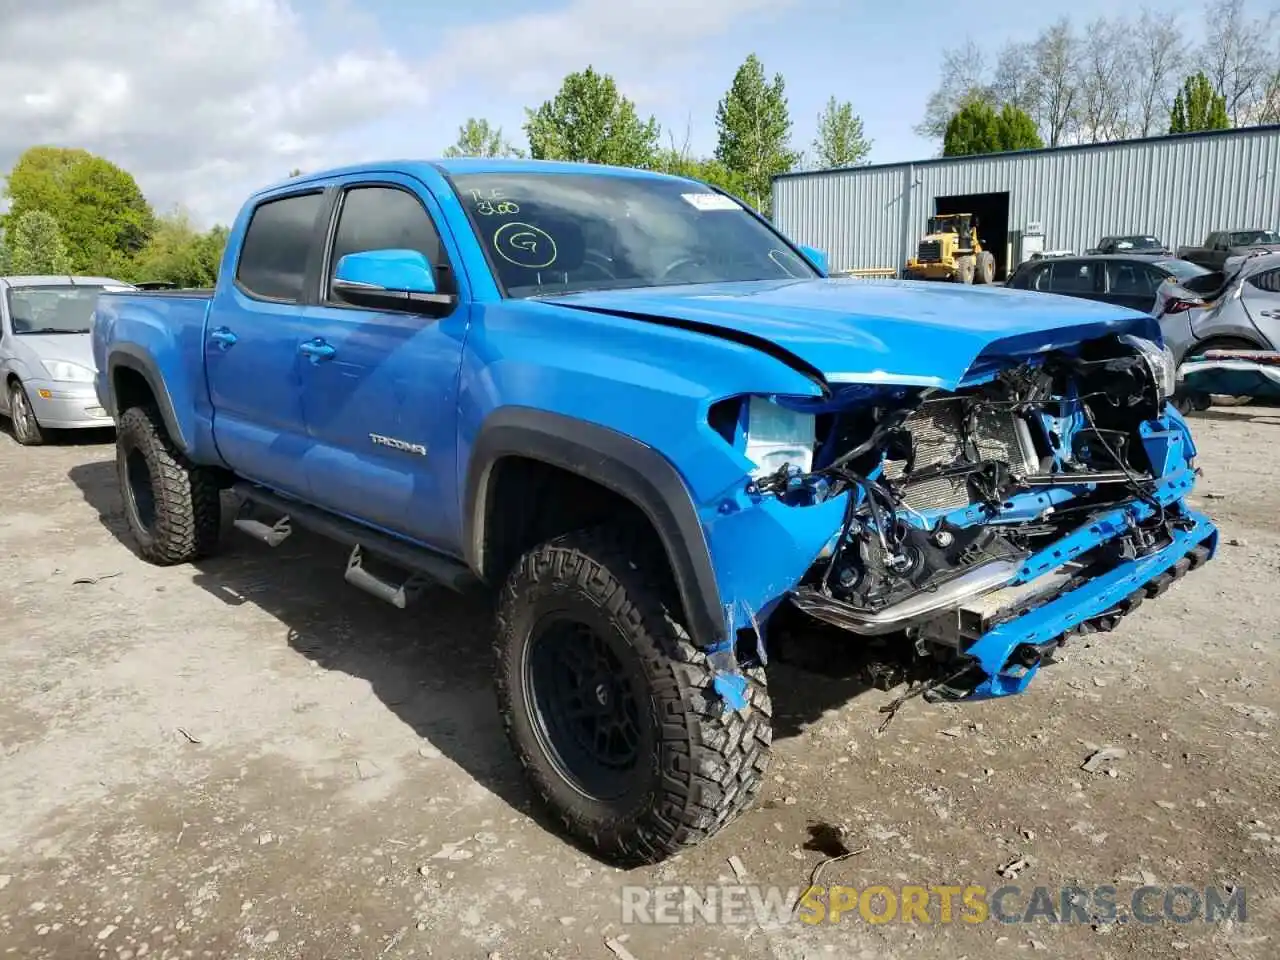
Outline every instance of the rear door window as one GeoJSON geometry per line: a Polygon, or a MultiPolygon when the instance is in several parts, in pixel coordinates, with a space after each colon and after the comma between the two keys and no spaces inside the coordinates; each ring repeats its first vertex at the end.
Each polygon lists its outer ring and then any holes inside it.
{"type": "Polygon", "coordinates": [[[1144,264],[1127,262],[1108,262],[1106,266],[1107,290],[1109,294],[1123,296],[1153,296],[1160,281],[1159,275],[1144,264]]]}
{"type": "MultiPolygon", "coordinates": [[[[1050,292],[1066,294],[1082,294],[1096,292],[1096,270],[1094,264],[1086,261],[1056,261],[1050,265],[1051,274],[1047,288],[1050,292]]],[[[1046,289],[1042,281],[1040,289],[1046,289]]]]}
{"type": "Polygon", "coordinates": [[[303,298],[307,265],[314,246],[316,221],[322,206],[323,193],[315,192],[266,201],[254,210],[246,232],[237,267],[236,281],[247,293],[260,298],[286,302],[300,302],[303,298]]]}

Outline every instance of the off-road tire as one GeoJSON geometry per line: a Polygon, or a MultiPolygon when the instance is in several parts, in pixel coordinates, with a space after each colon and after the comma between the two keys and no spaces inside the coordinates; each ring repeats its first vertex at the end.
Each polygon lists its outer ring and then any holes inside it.
{"type": "Polygon", "coordinates": [[[973,256],[966,256],[958,259],[956,263],[956,281],[962,284],[971,285],[974,281],[976,266],[973,256]]]}
{"type": "Polygon", "coordinates": [[[221,526],[220,487],[211,470],[192,464],[177,448],[169,436],[158,411],[153,407],[133,407],[124,412],[117,425],[117,472],[128,525],[142,558],[155,565],[166,566],[189,562],[207,555],[217,547],[221,526]],[[147,510],[142,510],[139,498],[146,493],[147,484],[153,502],[147,510]]]}
{"type": "Polygon", "coordinates": [[[565,535],[532,549],[519,560],[500,593],[494,649],[498,700],[507,735],[536,794],[571,836],[608,860],[628,864],[653,863],[710,838],[751,806],[763,783],[772,738],[771,707],[763,668],[745,668],[748,704],[744,710],[732,711],[714,691],[712,672],[705,655],[693,645],[675,612],[671,588],[660,574],[662,559],[640,549],[625,532],[602,528],[565,535]],[[636,682],[636,698],[652,749],[641,753],[626,794],[605,801],[585,794],[542,743],[530,667],[535,632],[552,609],[610,626],[611,647],[622,657],[622,671],[636,682]]]}
{"type": "Polygon", "coordinates": [[[977,256],[975,268],[974,282],[978,284],[990,284],[994,281],[995,269],[995,262],[993,254],[989,251],[983,250],[977,256]]]}
{"type": "Polygon", "coordinates": [[[32,408],[24,387],[19,381],[13,380],[9,387],[9,409],[12,432],[16,442],[24,446],[38,446],[44,443],[45,437],[32,408]]]}

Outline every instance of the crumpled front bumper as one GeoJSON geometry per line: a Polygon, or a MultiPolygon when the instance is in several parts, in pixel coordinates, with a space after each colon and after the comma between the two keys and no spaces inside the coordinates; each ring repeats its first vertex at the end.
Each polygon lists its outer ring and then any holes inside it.
{"type": "MultiPolygon", "coordinates": [[[[1215,553],[1219,534],[1211,519],[1186,507],[1185,498],[1195,486],[1195,446],[1184,418],[1170,405],[1162,417],[1142,425],[1143,444],[1159,481],[1150,495],[1154,505],[1135,497],[1095,517],[1023,561],[1010,586],[1051,575],[1100,546],[1123,537],[1161,511],[1176,519],[1166,545],[1125,561],[991,629],[959,652],[960,662],[980,669],[985,677],[967,688],[965,699],[982,699],[1022,693],[1037,672],[1041,657],[1071,633],[1086,630],[1132,610],[1146,597],[1159,595],[1172,580],[1209,559],[1215,553]]],[[[743,628],[754,628],[760,638],[761,660],[765,655],[764,624],[833,540],[843,525],[845,498],[841,496],[810,507],[790,507],[774,500],[743,497],[705,523],[724,608],[727,641],[708,651],[718,675],[716,686],[732,707],[736,699],[734,639],[743,628]]],[[[865,639],[850,632],[851,643],[865,639]]]]}
{"type": "MultiPolygon", "coordinates": [[[[982,635],[964,653],[986,676],[965,699],[985,699],[1022,693],[1038,671],[1042,657],[1068,641],[1076,632],[1086,632],[1095,627],[1108,631],[1120,617],[1134,611],[1145,599],[1159,596],[1176,579],[1210,559],[1216,551],[1219,531],[1208,517],[1184,507],[1178,483],[1170,484],[1157,499],[1168,509],[1179,509],[1180,526],[1174,527],[1168,544],[1148,554],[1125,561],[982,635]]],[[[1124,535],[1130,528],[1156,514],[1155,508],[1140,502],[1088,525],[1084,536],[1076,537],[1073,546],[1087,550],[1124,535]]],[[[1039,575],[1049,575],[1054,567],[1039,575]]]]}

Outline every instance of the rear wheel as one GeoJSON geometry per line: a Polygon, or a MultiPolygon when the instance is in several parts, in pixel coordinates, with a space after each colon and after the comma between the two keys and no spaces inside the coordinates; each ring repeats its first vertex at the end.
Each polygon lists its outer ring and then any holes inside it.
{"type": "Polygon", "coordinates": [[[498,698],[508,736],[537,795],[574,837],[610,859],[632,863],[655,862],[712,836],[751,805],[763,781],[771,740],[771,706],[762,669],[746,669],[747,706],[738,712],[727,708],[714,689],[711,667],[675,615],[657,565],[617,532],[604,528],[565,535],[529,551],[510,575],[500,596],[495,647],[498,698]]]}
{"type": "Polygon", "coordinates": [[[121,416],[117,430],[117,472],[128,524],[143,558],[156,565],[172,565],[192,561],[208,554],[217,546],[221,523],[220,488],[212,471],[192,464],[177,448],[167,433],[158,411],[151,407],[133,407],[121,416]]]}
{"type": "Polygon", "coordinates": [[[32,408],[24,387],[19,381],[15,380],[9,386],[9,406],[14,438],[20,444],[26,446],[41,445],[44,441],[44,435],[32,408]]]}
{"type": "MultiPolygon", "coordinates": [[[[1183,363],[1196,359],[1202,359],[1204,354],[1211,350],[1254,350],[1259,349],[1258,345],[1242,338],[1226,337],[1209,339],[1191,348],[1183,359],[1183,363]]],[[[1210,405],[1223,406],[1241,406],[1249,404],[1253,398],[1246,396],[1237,396],[1221,394],[1210,394],[1200,409],[1207,409],[1210,405]]]]}

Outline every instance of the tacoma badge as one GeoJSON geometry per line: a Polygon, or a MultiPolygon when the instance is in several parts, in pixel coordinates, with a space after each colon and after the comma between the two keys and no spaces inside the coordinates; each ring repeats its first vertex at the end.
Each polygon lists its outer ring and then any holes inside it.
{"type": "Polygon", "coordinates": [[[370,439],[376,445],[381,445],[425,457],[428,453],[425,445],[406,442],[402,440],[377,434],[371,432],[370,439]]]}

